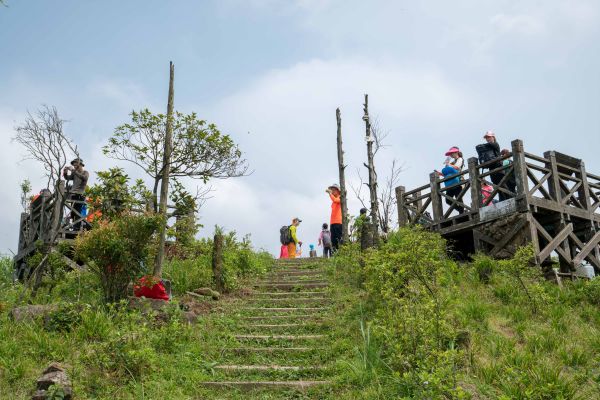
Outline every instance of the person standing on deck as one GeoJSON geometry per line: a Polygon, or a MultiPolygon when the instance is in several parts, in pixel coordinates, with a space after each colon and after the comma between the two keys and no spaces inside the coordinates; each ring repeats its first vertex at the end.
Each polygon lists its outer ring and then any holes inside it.
{"type": "Polygon", "coordinates": [[[329,195],[332,202],[331,208],[330,227],[333,251],[336,252],[338,249],[342,239],[342,224],[341,201],[341,193],[339,185],[333,183],[326,191],[329,195]]]}
{"type": "Polygon", "coordinates": [[[297,228],[302,221],[297,217],[292,220],[292,224],[289,229],[290,229],[291,242],[288,245],[288,258],[296,258],[296,252],[297,246],[302,246],[302,241],[299,241],[297,237],[297,228]]]}
{"type": "MultiPolygon", "coordinates": [[[[78,215],[72,213],[71,217],[74,221],[85,218],[82,213],[85,203],[85,198],[84,194],[89,176],[89,172],[84,170],[85,163],[79,157],[71,161],[71,166],[65,167],[63,171],[63,177],[68,181],[70,180],[74,182],[68,190],[68,199],[75,201],[73,208],[78,215]]],[[[74,224],[73,229],[76,231],[80,230],[81,226],[81,221],[74,224]]]]}
{"type": "MultiPolygon", "coordinates": [[[[484,136],[488,147],[491,151],[489,156],[492,160],[501,156],[501,152],[499,143],[497,142],[495,133],[491,131],[487,131],[484,136]]],[[[500,172],[495,172],[490,175],[490,179],[494,185],[498,185],[501,182],[505,175],[504,171],[498,171],[500,172]]],[[[499,161],[498,163],[494,163],[488,167],[490,171],[501,167],[502,165],[499,161]]],[[[501,191],[498,192],[500,201],[506,200],[509,196],[505,193],[501,191]]]]}

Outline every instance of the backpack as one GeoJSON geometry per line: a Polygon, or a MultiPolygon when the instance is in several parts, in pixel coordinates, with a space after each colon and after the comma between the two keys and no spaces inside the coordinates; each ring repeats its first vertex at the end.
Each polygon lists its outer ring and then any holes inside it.
{"type": "Polygon", "coordinates": [[[286,245],[292,242],[292,238],[290,230],[290,226],[285,225],[280,228],[280,241],[282,245],[286,245]]]}
{"type": "MultiPolygon", "coordinates": [[[[488,143],[483,143],[485,144],[480,144],[476,146],[476,152],[477,150],[479,164],[485,163],[494,159],[498,156],[495,151],[488,143]]],[[[489,169],[497,168],[502,164],[498,163],[493,164],[488,166],[489,169]]]]}
{"type": "Polygon", "coordinates": [[[325,248],[331,248],[332,246],[331,232],[328,230],[324,230],[322,240],[324,249],[325,248]]]}

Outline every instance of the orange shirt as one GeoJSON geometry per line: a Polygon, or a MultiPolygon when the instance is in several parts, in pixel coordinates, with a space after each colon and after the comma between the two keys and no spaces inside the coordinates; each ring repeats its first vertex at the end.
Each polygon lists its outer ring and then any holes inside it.
{"type": "Polygon", "coordinates": [[[330,225],[337,224],[342,224],[342,219],[341,206],[340,197],[338,196],[334,196],[334,195],[330,193],[330,197],[332,201],[332,203],[331,208],[332,208],[330,221],[330,225]]]}

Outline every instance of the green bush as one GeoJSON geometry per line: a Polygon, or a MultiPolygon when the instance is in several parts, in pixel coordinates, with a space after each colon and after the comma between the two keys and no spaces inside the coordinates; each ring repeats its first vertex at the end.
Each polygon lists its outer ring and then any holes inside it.
{"type": "Polygon", "coordinates": [[[488,284],[492,278],[494,271],[497,262],[489,256],[479,253],[473,257],[473,266],[476,274],[479,281],[483,283],[488,284]]]}
{"type": "Polygon", "coordinates": [[[126,297],[128,284],[133,280],[148,272],[151,262],[149,258],[151,239],[162,221],[160,217],[152,215],[129,215],[125,214],[111,221],[102,221],[93,229],[79,236],[76,242],[76,255],[87,263],[90,269],[100,280],[106,302],[116,302],[126,297]]]}

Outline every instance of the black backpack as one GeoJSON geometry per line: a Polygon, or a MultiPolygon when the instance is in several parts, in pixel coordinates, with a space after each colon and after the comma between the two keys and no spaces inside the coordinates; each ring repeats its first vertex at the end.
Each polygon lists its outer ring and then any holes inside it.
{"type": "Polygon", "coordinates": [[[286,245],[292,242],[292,238],[290,230],[290,226],[285,225],[280,228],[280,241],[282,245],[286,245]]]}
{"type": "MultiPolygon", "coordinates": [[[[491,161],[499,156],[494,149],[488,142],[484,144],[480,144],[476,146],[476,152],[477,150],[479,164],[482,164],[491,161]]],[[[488,166],[489,169],[497,168],[502,164],[498,163],[494,163],[488,166]]]]}

